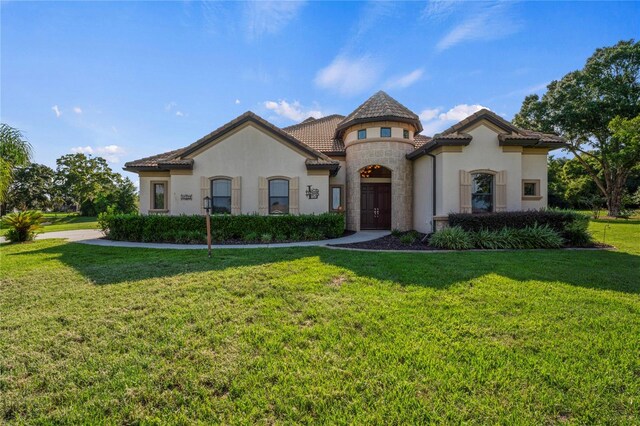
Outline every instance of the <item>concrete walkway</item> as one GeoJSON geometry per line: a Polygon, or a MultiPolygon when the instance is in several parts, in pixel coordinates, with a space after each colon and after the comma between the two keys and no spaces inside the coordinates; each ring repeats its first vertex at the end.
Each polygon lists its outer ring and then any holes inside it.
{"type": "MultiPolygon", "coordinates": [[[[146,248],[163,249],[206,249],[207,245],[199,244],[195,245],[183,244],[159,243],[146,243],[115,241],[100,239],[103,235],[101,231],[97,230],[73,230],[66,231],[43,233],[36,236],[36,240],[57,238],[66,239],[71,242],[76,242],[84,244],[113,247],[146,248]]],[[[212,248],[219,249],[271,248],[322,246],[329,244],[345,244],[363,242],[373,240],[390,234],[390,231],[361,231],[351,235],[335,239],[315,241],[308,241],[289,243],[255,244],[221,245],[212,245],[212,248]]]]}

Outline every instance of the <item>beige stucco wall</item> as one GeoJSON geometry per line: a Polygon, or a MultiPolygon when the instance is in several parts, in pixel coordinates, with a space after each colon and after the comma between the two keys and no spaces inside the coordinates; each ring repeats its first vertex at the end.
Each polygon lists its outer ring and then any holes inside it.
{"type": "Polygon", "coordinates": [[[521,210],[521,195],[522,161],[520,152],[504,152],[498,141],[498,132],[485,125],[480,125],[466,132],[472,135],[472,142],[461,150],[463,152],[443,152],[438,155],[441,164],[438,164],[439,179],[437,215],[446,215],[451,212],[458,212],[460,207],[460,182],[459,171],[464,170],[468,172],[477,170],[506,171],[507,210],[521,210]]]}
{"type": "Polygon", "coordinates": [[[368,138],[365,142],[352,140],[346,144],[347,159],[346,168],[347,196],[347,230],[360,230],[360,171],[364,166],[378,164],[391,170],[391,207],[392,211],[391,218],[391,229],[410,230],[413,226],[412,218],[413,178],[413,163],[406,159],[406,154],[414,149],[412,143],[404,139],[397,140],[368,138]]]}
{"type": "MultiPolygon", "coordinates": [[[[258,189],[260,177],[284,176],[290,178],[299,177],[299,205],[301,214],[318,214],[328,211],[329,176],[326,171],[307,171],[305,164],[306,154],[249,123],[213,143],[209,147],[194,154],[194,165],[192,175],[171,175],[169,191],[170,197],[169,208],[172,215],[201,213],[201,176],[208,178],[216,176],[241,177],[241,209],[243,214],[257,213],[259,209],[258,189]],[[308,199],[305,194],[308,184],[320,190],[318,199],[308,199]],[[192,194],[192,200],[188,201],[181,200],[181,194],[192,194]]],[[[141,201],[140,210],[143,214],[148,212],[149,204],[142,201],[149,198],[150,182],[156,178],[140,178],[141,201]]]]}
{"type": "Polygon", "coordinates": [[[357,134],[358,130],[365,129],[367,130],[367,139],[380,139],[380,129],[383,127],[391,127],[391,138],[382,138],[383,140],[396,139],[404,139],[403,130],[409,130],[409,139],[413,141],[414,132],[415,130],[413,126],[407,123],[392,121],[380,121],[382,122],[362,123],[348,127],[344,132],[343,138],[345,145],[347,145],[354,141],[357,141],[357,134]]]}
{"type": "Polygon", "coordinates": [[[169,172],[141,172],[139,175],[139,211],[142,213],[148,213],[151,207],[151,182],[165,182],[166,184],[167,194],[170,189],[170,179],[169,172]]]}
{"type": "Polygon", "coordinates": [[[428,156],[422,156],[414,161],[413,166],[413,229],[424,233],[428,233],[432,231],[432,227],[431,223],[433,208],[433,185],[432,158],[428,156]]]}
{"type": "Polygon", "coordinates": [[[522,199],[522,209],[524,210],[546,208],[548,200],[547,193],[548,178],[547,163],[547,156],[545,151],[542,151],[531,154],[527,154],[525,150],[522,156],[522,180],[539,180],[540,184],[540,199],[522,199]]]}

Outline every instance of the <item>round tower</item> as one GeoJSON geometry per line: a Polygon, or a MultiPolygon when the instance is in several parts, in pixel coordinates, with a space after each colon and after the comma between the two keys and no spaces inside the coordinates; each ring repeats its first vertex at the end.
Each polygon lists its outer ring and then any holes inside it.
{"type": "Polygon", "coordinates": [[[412,208],[413,174],[411,161],[406,159],[406,155],[414,149],[414,134],[423,130],[418,116],[381,90],[366,101],[339,123],[336,132],[336,137],[343,140],[346,152],[347,229],[353,230],[376,229],[397,229],[404,231],[412,229],[412,208]]]}

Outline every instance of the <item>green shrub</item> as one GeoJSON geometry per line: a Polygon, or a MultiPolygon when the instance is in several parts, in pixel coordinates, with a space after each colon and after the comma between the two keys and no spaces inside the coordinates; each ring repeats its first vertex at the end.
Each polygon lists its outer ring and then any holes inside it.
{"type": "Polygon", "coordinates": [[[418,237],[418,235],[416,231],[412,231],[405,233],[400,236],[400,241],[401,243],[409,245],[415,243],[418,237]]]}
{"type": "Polygon", "coordinates": [[[277,234],[275,237],[275,241],[279,242],[283,242],[287,241],[287,239],[286,235],[282,234],[277,234]]]}
{"type": "Polygon", "coordinates": [[[512,228],[504,228],[500,230],[482,230],[474,232],[470,232],[474,247],[484,249],[524,249],[547,248],[557,248],[562,246],[564,241],[558,232],[547,226],[540,226],[536,225],[522,229],[512,228]]]}
{"type": "Polygon", "coordinates": [[[561,235],[568,241],[570,245],[580,247],[589,246],[593,244],[593,238],[591,234],[588,230],[589,222],[589,217],[585,215],[580,215],[574,222],[567,224],[561,235]]]}
{"type": "Polygon", "coordinates": [[[447,227],[432,234],[429,241],[432,246],[443,249],[454,250],[462,250],[474,248],[471,235],[460,227],[456,226],[454,227],[447,227]]]}
{"type": "Polygon", "coordinates": [[[243,240],[246,242],[254,242],[258,240],[258,234],[254,232],[249,232],[243,236],[243,240]]]}
{"type": "Polygon", "coordinates": [[[272,241],[273,239],[273,235],[269,233],[264,233],[266,234],[262,234],[260,238],[261,242],[266,243],[268,243],[272,241]]]}
{"type": "Polygon", "coordinates": [[[403,232],[396,228],[391,231],[391,235],[395,237],[401,237],[403,234],[403,232]]]}
{"type": "Polygon", "coordinates": [[[452,228],[457,226],[467,231],[477,232],[482,230],[499,231],[505,228],[521,229],[534,227],[535,225],[548,227],[554,230],[571,245],[587,245],[592,241],[587,231],[589,220],[589,216],[574,211],[556,210],[533,210],[529,211],[517,211],[482,214],[456,213],[449,214],[449,224],[452,228]]]}
{"type": "MultiPolygon", "coordinates": [[[[270,216],[248,215],[212,215],[211,220],[212,237],[216,242],[233,241],[258,241],[265,233],[283,240],[300,241],[304,239],[313,240],[338,237],[344,233],[344,219],[342,215],[331,213],[316,215],[288,215],[270,216]]],[[[120,214],[104,214],[99,216],[99,225],[109,239],[125,241],[164,242],[175,242],[187,240],[198,241],[206,240],[206,224],[204,216],[197,215],[187,216],[120,214]],[[191,234],[179,233],[177,231],[191,232],[191,234]]]]}
{"type": "Polygon", "coordinates": [[[40,211],[30,210],[5,215],[2,219],[2,224],[9,228],[5,236],[6,236],[7,240],[13,242],[21,242],[33,240],[38,232],[41,228],[41,224],[43,220],[43,216],[40,211]]]}

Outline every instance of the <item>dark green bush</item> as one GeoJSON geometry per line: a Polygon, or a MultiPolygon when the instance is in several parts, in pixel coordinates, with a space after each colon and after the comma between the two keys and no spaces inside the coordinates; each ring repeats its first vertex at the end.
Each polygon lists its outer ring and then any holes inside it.
{"type": "MultiPolygon", "coordinates": [[[[212,239],[217,242],[232,241],[259,241],[266,233],[281,241],[285,240],[289,241],[312,240],[340,237],[344,231],[344,219],[342,215],[330,213],[316,215],[290,215],[270,216],[248,215],[211,215],[212,239]]],[[[101,214],[99,218],[99,225],[109,239],[122,241],[206,243],[206,226],[205,217],[197,215],[187,216],[120,214],[101,214]]]]}
{"type": "Polygon", "coordinates": [[[537,224],[526,228],[503,228],[498,231],[490,231],[486,229],[469,233],[473,242],[474,247],[484,249],[525,249],[548,248],[555,248],[562,247],[564,241],[558,232],[552,229],[548,226],[538,226],[537,224]]]}
{"type": "Polygon", "coordinates": [[[466,231],[459,227],[446,228],[433,234],[430,240],[431,245],[439,248],[457,250],[474,248],[485,249],[526,249],[557,248],[562,247],[564,241],[558,232],[547,226],[540,226],[536,224],[532,226],[524,228],[503,228],[500,230],[490,230],[484,229],[477,231],[466,231]]]}
{"type": "Polygon", "coordinates": [[[534,227],[535,225],[548,227],[554,230],[572,246],[587,245],[591,243],[591,237],[587,230],[589,222],[589,216],[574,211],[554,210],[532,210],[530,211],[518,211],[481,214],[453,213],[449,214],[449,226],[454,227],[460,227],[465,230],[477,232],[482,230],[499,231],[505,228],[521,229],[534,227]]]}
{"type": "Polygon", "coordinates": [[[415,243],[418,237],[418,233],[415,231],[410,231],[408,232],[400,235],[399,240],[404,244],[410,245],[411,244],[415,243]]]}
{"type": "Polygon", "coordinates": [[[443,249],[454,250],[463,250],[470,249],[474,247],[471,235],[460,227],[456,226],[454,227],[448,227],[436,232],[432,234],[429,241],[432,246],[443,249]]]}

